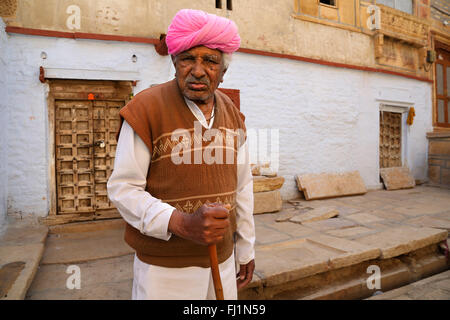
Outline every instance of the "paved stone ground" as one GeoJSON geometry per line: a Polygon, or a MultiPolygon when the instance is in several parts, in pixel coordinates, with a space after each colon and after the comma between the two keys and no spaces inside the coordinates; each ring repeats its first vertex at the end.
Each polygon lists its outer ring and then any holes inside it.
{"type": "MultiPolygon", "coordinates": [[[[332,270],[348,267],[377,259],[384,261],[446,240],[450,226],[450,190],[425,186],[418,186],[413,189],[390,191],[381,190],[369,192],[365,195],[321,200],[308,201],[300,199],[283,203],[283,210],[279,213],[255,215],[256,233],[256,269],[254,278],[248,289],[263,293],[268,288],[277,287],[332,270]],[[339,217],[303,224],[286,221],[276,222],[306,211],[310,208],[320,208],[326,206],[335,206],[339,211],[339,217]]],[[[123,237],[123,227],[97,232],[84,232],[49,234],[39,269],[26,295],[26,299],[127,299],[131,298],[133,252],[120,241],[123,237]],[[66,284],[70,274],[66,273],[68,266],[75,264],[81,268],[81,289],[67,289],[66,284]]]]}
{"type": "Polygon", "coordinates": [[[368,298],[367,300],[450,300],[450,270],[436,275],[429,277],[408,285],[368,298]]]}

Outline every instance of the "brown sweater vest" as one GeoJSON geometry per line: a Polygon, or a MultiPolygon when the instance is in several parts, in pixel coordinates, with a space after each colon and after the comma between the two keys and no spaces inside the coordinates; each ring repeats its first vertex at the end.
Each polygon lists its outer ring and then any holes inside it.
{"type": "MultiPolygon", "coordinates": [[[[237,151],[245,140],[245,118],[226,95],[216,89],[215,96],[215,117],[212,129],[216,129],[220,134],[211,139],[204,135],[206,129],[198,124],[196,133],[201,132],[202,136],[194,136],[194,124],[197,120],[186,104],[175,80],[168,82],[145,90],[136,95],[120,112],[121,122],[125,119],[148,147],[152,156],[147,178],[146,190],[153,196],[173,206],[178,210],[188,213],[193,213],[203,204],[216,202],[230,204],[230,227],[222,242],[217,243],[218,259],[220,263],[226,260],[233,253],[233,237],[236,227],[237,151]],[[210,154],[217,159],[218,151],[222,151],[223,164],[206,164],[203,154],[210,154]],[[184,159],[183,163],[177,164],[172,161],[171,152],[178,155],[177,159],[184,159]],[[183,129],[182,134],[177,135],[176,140],[172,140],[172,133],[178,129],[183,129]],[[234,134],[240,129],[244,134],[234,134]],[[215,146],[212,152],[211,146],[215,146]]],[[[125,233],[125,241],[135,250],[139,259],[149,264],[167,267],[184,267],[191,266],[210,267],[207,246],[201,245],[174,235],[167,241],[145,235],[127,223],[125,233]]]]}

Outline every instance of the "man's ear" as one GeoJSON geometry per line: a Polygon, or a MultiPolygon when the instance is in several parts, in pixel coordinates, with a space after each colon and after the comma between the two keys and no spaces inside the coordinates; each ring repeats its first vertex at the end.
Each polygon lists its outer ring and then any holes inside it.
{"type": "Polygon", "coordinates": [[[222,72],[220,83],[222,83],[224,81],[223,78],[225,74],[228,69],[226,67],[222,72]]]}

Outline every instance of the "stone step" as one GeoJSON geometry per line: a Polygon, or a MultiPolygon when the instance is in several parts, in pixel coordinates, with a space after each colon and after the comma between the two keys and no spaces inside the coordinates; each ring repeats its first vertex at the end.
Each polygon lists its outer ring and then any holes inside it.
{"type": "Polygon", "coordinates": [[[275,190],[271,191],[259,192],[253,194],[254,196],[254,209],[253,213],[256,214],[275,212],[280,211],[282,207],[282,200],[280,190],[275,190]]]}
{"type": "Polygon", "coordinates": [[[29,225],[21,222],[11,223],[0,239],[0,299],[9,300],[23,300],[30,285],[38,269],[44,250],[45,242],[48,232],[48,227],[36,225],[29,225]]]}
{"type": "Polygon", "coordinates": [[[279,189],[283,186],[285,179],[282,177],[273,177],[273,178],[261,176],[255,176],[257,177],[253,177],[253,192],[255,193],[260,192],[271,191],[279,189]]]}

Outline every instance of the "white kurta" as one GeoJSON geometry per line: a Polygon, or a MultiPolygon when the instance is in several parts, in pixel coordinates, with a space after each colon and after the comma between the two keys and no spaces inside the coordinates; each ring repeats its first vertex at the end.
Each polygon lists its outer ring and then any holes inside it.
{"type": "MultiPolygon", "coordinates": [[[[150,153],[146,145],[125,120],[121,129],[116,151],[114,169],[107,183],[108,195],[111,201],[117,208],[124,220],[144,234],[150,236],[164,240],[169,240],[172,234],[168,230],[168,226],[171,215],[176,208],[154,197],[145,190],[147,175],[151,159],[150,153]]],[[[210,268],[195,267],[177,268],[169,268],[151,265],[144,263],[135,256],[132,299],[215,299],[210,268]]],[[[237,178],[236,213],[237,229],[235,243],[235,250],[232,256],[219,265],[225,299],[237,299],[236,280],[236,273],[240,264],[248,264],[254,257],[255,230],[253,216],[253,184],[248,152],[248,147],[246,142],[238,151],[237,178]]],[[[208,124],[203,114],[194,102],[185,99],[190,110],[205,128],[211,128],[214,118],[208,124]]],[[[213,110],[211,116],[215,115],[213,110]]]]}

